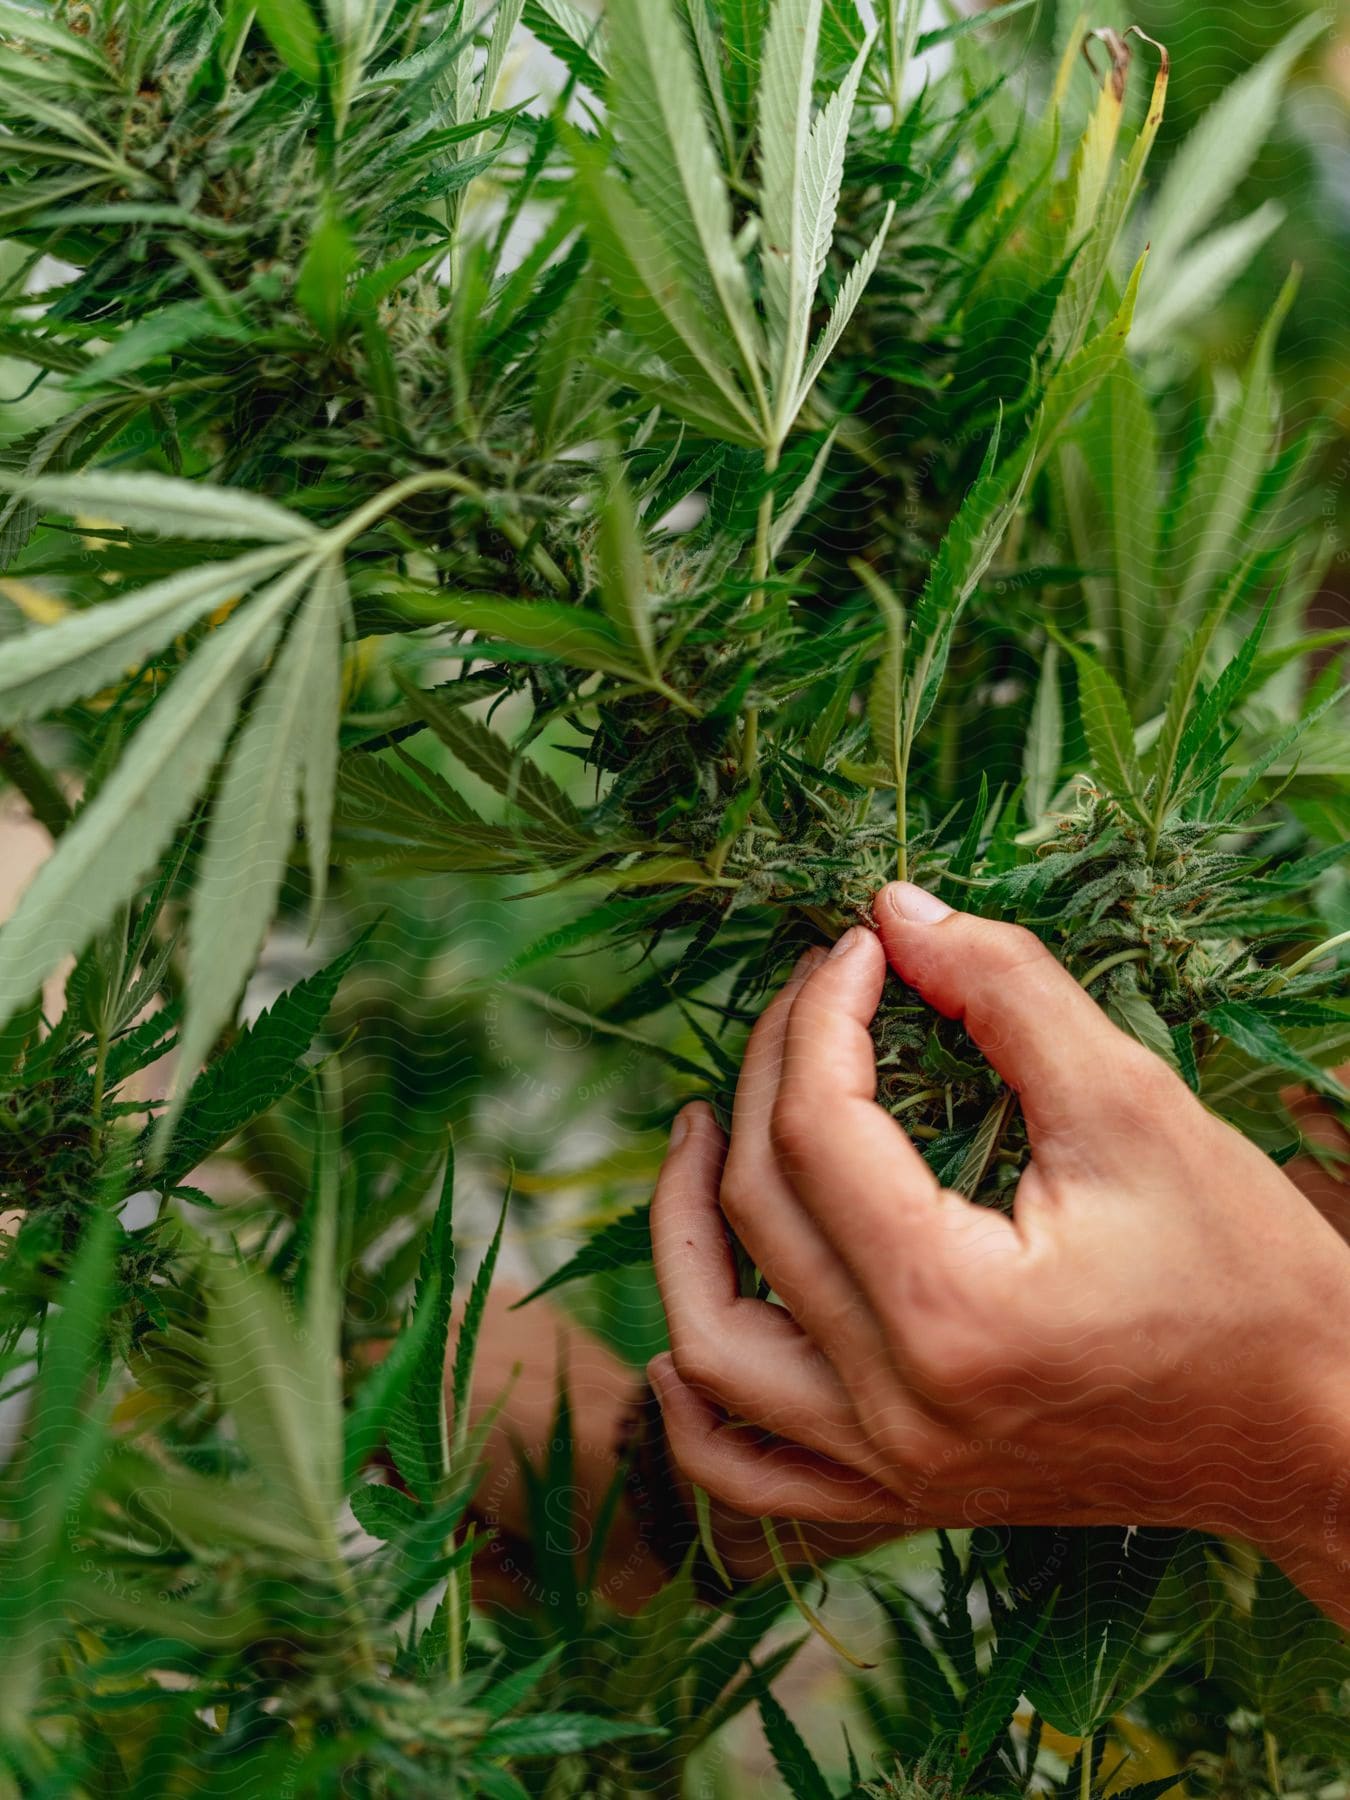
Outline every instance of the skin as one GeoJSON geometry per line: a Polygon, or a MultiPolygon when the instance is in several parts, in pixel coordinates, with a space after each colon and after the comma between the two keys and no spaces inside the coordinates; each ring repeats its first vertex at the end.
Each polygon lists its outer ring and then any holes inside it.
{"type": "Polygon", "coordinates": [[[1160,1060],[1117,1029],[1045,949],[1024,930],[951,911],[919,889],[896,883],[876,897],[877,930],[852,929],[829,955],[810,953],[755,1027],[739,1084],[729,1145],[702,1104],[680,1115],[653,1205],[653,1241],[673,1348],[648,1368],[679,1468],[729,1510],[894,1531],[941,1525],[1130,1523],[1189,1527],[1246,1539],[1271,1558],[1340,1625],[1350,1623],[1350,1258],[1329,1189],[1308,1197],[1261,1152],[1207,1110],[1160,1060]],[[958,1018],[1019,1098],[1033,1149],[1009,1218],[942,1190],[901,1127],[878,1106],[870,1025],[889,965],[942,1013],[958,1018]],[[732,1226],[781,1303],[741,1297],[724,1222],[732,1226]]]}

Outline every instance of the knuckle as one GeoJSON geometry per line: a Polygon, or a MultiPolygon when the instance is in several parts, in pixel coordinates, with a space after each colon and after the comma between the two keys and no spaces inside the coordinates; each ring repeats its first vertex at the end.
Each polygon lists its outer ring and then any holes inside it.
{"type": "Polygon", "coordinates": [[[686,1326],[672,1345],[672,1354],[677,1374],[685,1385],[718,1399],[727,1398],[733,1384],[727,1357],[714,1335],[703,1324],[691,1327],[686,1326]]]}
{"type": "Polygon", "coordinates": [[[1131,1123],[1155,1129],[1183,1100],[1190,1101],[1190,1093],[1171,1068],[1157,1055],[1141,1045],[1127,1042],[1121,1057],[1114,1086],[1116,1107],[1126,1112],[1131,1123]]]}
{"type": "Polygon", "coordinates": [[[790,1086],[786,1084],[775,1106],[771,1118],[771,1141],[776,1154],[787,1170],[805,1166],[815,1148],[815,1135],[810,1112],[790,1086]]]}
{"type": "Polygon", "coordinates": [[[985,972],[996,979],[1006,980],[1029,969],[1039,970],[1052,960],[1045,947],[1032,931],[1021,925],[978,921],[979,930],[972,934],[985,972]]]}

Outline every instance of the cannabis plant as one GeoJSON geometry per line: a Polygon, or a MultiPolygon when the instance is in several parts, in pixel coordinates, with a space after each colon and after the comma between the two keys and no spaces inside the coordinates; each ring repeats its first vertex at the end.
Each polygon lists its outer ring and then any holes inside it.
{"type": "MultiPolygon", "coordinates": [[[[1350,1741],[1345,1650],[1273,1572],[1210,1540],[1119,1531],[942,1538],[928,1589],[871,1582],[894,1658],[857,1682],[862,1754],[824,1768],[770,1688],[802,1640],[779,1627],[816,1579],[766,1521],[780,1576],[711,1605],[685,1571],[635,1620],[617,1617],[545,1528],[572,1504],[566,1409],[531,1490],[548,1579],[515,1619],[475,1618],[468,1584],[481,1447],[463,1406],[502,1224],[466,1301],[446,1430],[441,1387],[455,1266],[446,1124],[473,1114],[427,1041],[452,1029],[472,1057],[483,1010],[444,992],[424,895],[548,889],[562,910],[544,938],[518,944],[497,986],[666,1066],[639,1104],[652,1126],[692,1091],[728,1102],[745,1025],[797,951],[838,935],[896,873],[1037,932],[1115,1019],[1277,1158],[1298,1147],[1280,1095],[1293,1082],[1343,1101],[1346,766],[1336,635],[1303,627],[1330,549],[1309,477],[1321,421],[1282,419],[1272,360],[1296,277],[1213,395],[1160,359],[1257,244],[1215,224],[1313,27],[1288,41],[1204,120],[1205,143],[1230,145],[1198,193],[1184,150],[1153,195],[1145,175],[1177,67],[1146,33],[1069,12],[1053,71],[1028,54],[1029,0],[924,28],[917,0],[616,0],[597,18],[564,0],[262,0],[0,0],[0,561],[0,768],[55,844],[0,934],[0,1191],[7,1211],[0,1358],[28,1424],[0,1482],[5,1577],[3,1780],[14,1793],[676,1795],[715,1731],[753,1705],[788,1791],[949,1795],[1118,1791],[1140,1731],[1169,1747],[1172,1786],[1185,1758],[1223,1793],[1330,1780],[1350,1741]],[[264,1011],[240,1001],[279,919],[332,947],[264,1011]],[[522,986],[521,973],[587,951],[609,970],[598,1010],[522,986]],[[395,1012],[411,1034],[407,1069],[377,1048],[395,1012]]],[[[947,1186],[1006,1207],[1027,1150],[1015,1099],[961,1033],[893,982],[875,1022],[882,1094],[947,1186]]],[[[631,1167],[608,1179],[600,1230],[549,1282],[641,1279],[651,1246],[631,1167]]]]}

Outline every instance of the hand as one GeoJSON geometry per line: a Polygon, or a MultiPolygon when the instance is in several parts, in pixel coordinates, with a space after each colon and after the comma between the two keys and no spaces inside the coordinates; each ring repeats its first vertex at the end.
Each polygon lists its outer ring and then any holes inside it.
{"type": "Polygon", "coordinates": [[[1036,940],[1023,930],[953,912],[920,890],[897,883],[877,897],[878,936],[859,927],[801,966],[755,1027],[738,1090],[728,1151],[707,1108],[688,1108],[653,1202],[653,1238],[673,1352],[652,1365],[672,1448],[688,1477],[740,1511],[934,1525],[1131,1523],[1186,1526],[1250,1538],[1341,1622],[1350,1623],[1350,1371],[1350,1249],[1261,1152],[1208,1112],[1162,1062],[1118,1029],[1036,940]],[[875,1063],[868,1026],[881,996],[887,961],[940,1012],[957,1018],[1019,1097],[1033,1151],[1010,1218],[943,1191],[899,1125],[875,1103],[875,1063]],[[722,1220],[728,1220],[783,1305],[739,1297],[722,1220]]]}

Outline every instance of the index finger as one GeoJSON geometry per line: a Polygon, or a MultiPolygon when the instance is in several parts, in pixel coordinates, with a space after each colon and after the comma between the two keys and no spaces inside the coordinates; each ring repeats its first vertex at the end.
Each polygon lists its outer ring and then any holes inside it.
{"type": "Polygon", "coordinates": [[[938,1282],[944,1273],[966,1275],[1017,1250],[1021,1241],[1011,1220],[944,1190],[900,1125],[876,1103],[876,1056],[869,1030],[885,981],[886,959],[876,935],[856,926],[801,986],[789,1016],[782,1073],[773,1119],[774,1141],[782,1170],[866,1294],[893,1315],[898,1285],[913,1293],[917,1284],[938,1282]]]}

